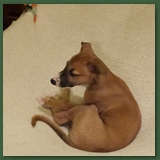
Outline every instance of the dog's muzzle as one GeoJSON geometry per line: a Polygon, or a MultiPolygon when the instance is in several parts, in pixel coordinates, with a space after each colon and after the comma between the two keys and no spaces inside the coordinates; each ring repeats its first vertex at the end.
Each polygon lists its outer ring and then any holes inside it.
{"type": "Polygon", "coordinates": [[[55,85],[56,86],[64,88],[67,87],[72,87],[76,86],[72,83],[68,81],[67,77],[62,74],[58,74],[58,75],[50,80],[51,84],[55,85]]]}

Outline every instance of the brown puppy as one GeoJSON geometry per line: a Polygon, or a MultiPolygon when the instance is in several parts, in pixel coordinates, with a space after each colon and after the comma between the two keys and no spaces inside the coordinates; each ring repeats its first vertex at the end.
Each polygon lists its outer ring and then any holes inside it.
{"type": "Polygon", "coordinates": [[[61,71],[57,77],[52,79],[51,82],[53,84],[62,87],[72,87],[78,85],[87,84],[88,86],[85,92],[84,97],[84,105],[76,105],[71,103],[66,99],[56,99],[52,97],[47,97],[39,99],[39,102],[42,106],[51,110],[54,121],[44,116],[40,115],[35,115],[32,119],[32,124],[34,127],[37,121],[42,121],[46,123],[53,128],[58,135],[69,145],[76,148],[87,151],[101,152],[105,152],[114,151],[122,148],[126,146],[132,142],[136,136],[140,128],[141,124],[141,117],[139,108],[137,103],[125,82],[111,72],[108,68],[94,53],[91,47],[91,44],[82,42],[81,50],[78,54],[74,56],[68,61],[66,66],[63,71],[61,71]],[[69,130],[69,135],[66,134],[60,129],[59,125],[62,125],[68,122],[71,122],[71,126],[69,130]]]}

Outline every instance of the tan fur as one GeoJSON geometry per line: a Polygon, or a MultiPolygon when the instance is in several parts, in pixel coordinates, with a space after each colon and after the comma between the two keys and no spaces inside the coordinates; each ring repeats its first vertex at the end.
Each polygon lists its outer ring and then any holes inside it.
{"type": "MultiPolygon", "coordinates": [[[[32,118],[32,124],[34,127],[37,121],[42,121],[46,123],[52,127],[58,135],[62,138],[64,142],[71,146],[82,150],[96,152],[108,152],[117,150],[122,148],[126,146],[132,142],[136,136],[140,128],[141,124],[141,117],[139,108],[137,103],[125,82],[111,72],[107,66],[94,54],[90,43],[86,43],[82,42],[82,45],[80,53],[72,57],[67,66],[65,71],[69,71],[70,69],[74,69],[74,73],[77,73],[81,76],[72,76],[70,75],[67,77],[69,82],[75,85],[84,84],[88,84],[87,88],[84,95],[84,104],[80,105],[76,105],[68,101],[67,98],[57,99],[51,97],[47,97],[43,99],[44,104],[42,106],[51,110],[54,121],[50,120],[43,116],[37,115],[32,118]],[[62,131],[58,125],[62,125],[71,121],[71,126],[69,130],[69,134],[67,135],[62,131]]],[[[69,92],[67,89],[67,94],[62,94],[69,97],[69,92]]]]}

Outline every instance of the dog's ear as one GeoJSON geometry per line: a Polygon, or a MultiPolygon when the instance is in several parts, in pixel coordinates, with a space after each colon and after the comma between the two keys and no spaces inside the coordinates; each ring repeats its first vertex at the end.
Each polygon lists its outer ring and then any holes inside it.
{"type": "Polygon", "coordinates": [[[93,50],[92,49],[91,44],[88,42],[81,42],[81,51],[93,50]]]}
{"type": "Polygon", "coordinates": [[[104,76],[106,75],[107,71],[107,67],[99,58],[95,58],[94,60],[87,62],[87,67],[90,72],[96,74],[100,74],[104,76]]]}

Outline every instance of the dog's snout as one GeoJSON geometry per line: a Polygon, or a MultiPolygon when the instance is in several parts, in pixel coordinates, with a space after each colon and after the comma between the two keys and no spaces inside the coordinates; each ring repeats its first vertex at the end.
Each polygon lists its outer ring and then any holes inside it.
{"type": "Polygon", "coordinates": [[[56,82],[53,78],[50,80],[53,85],[56,85],[56,82]]]}

